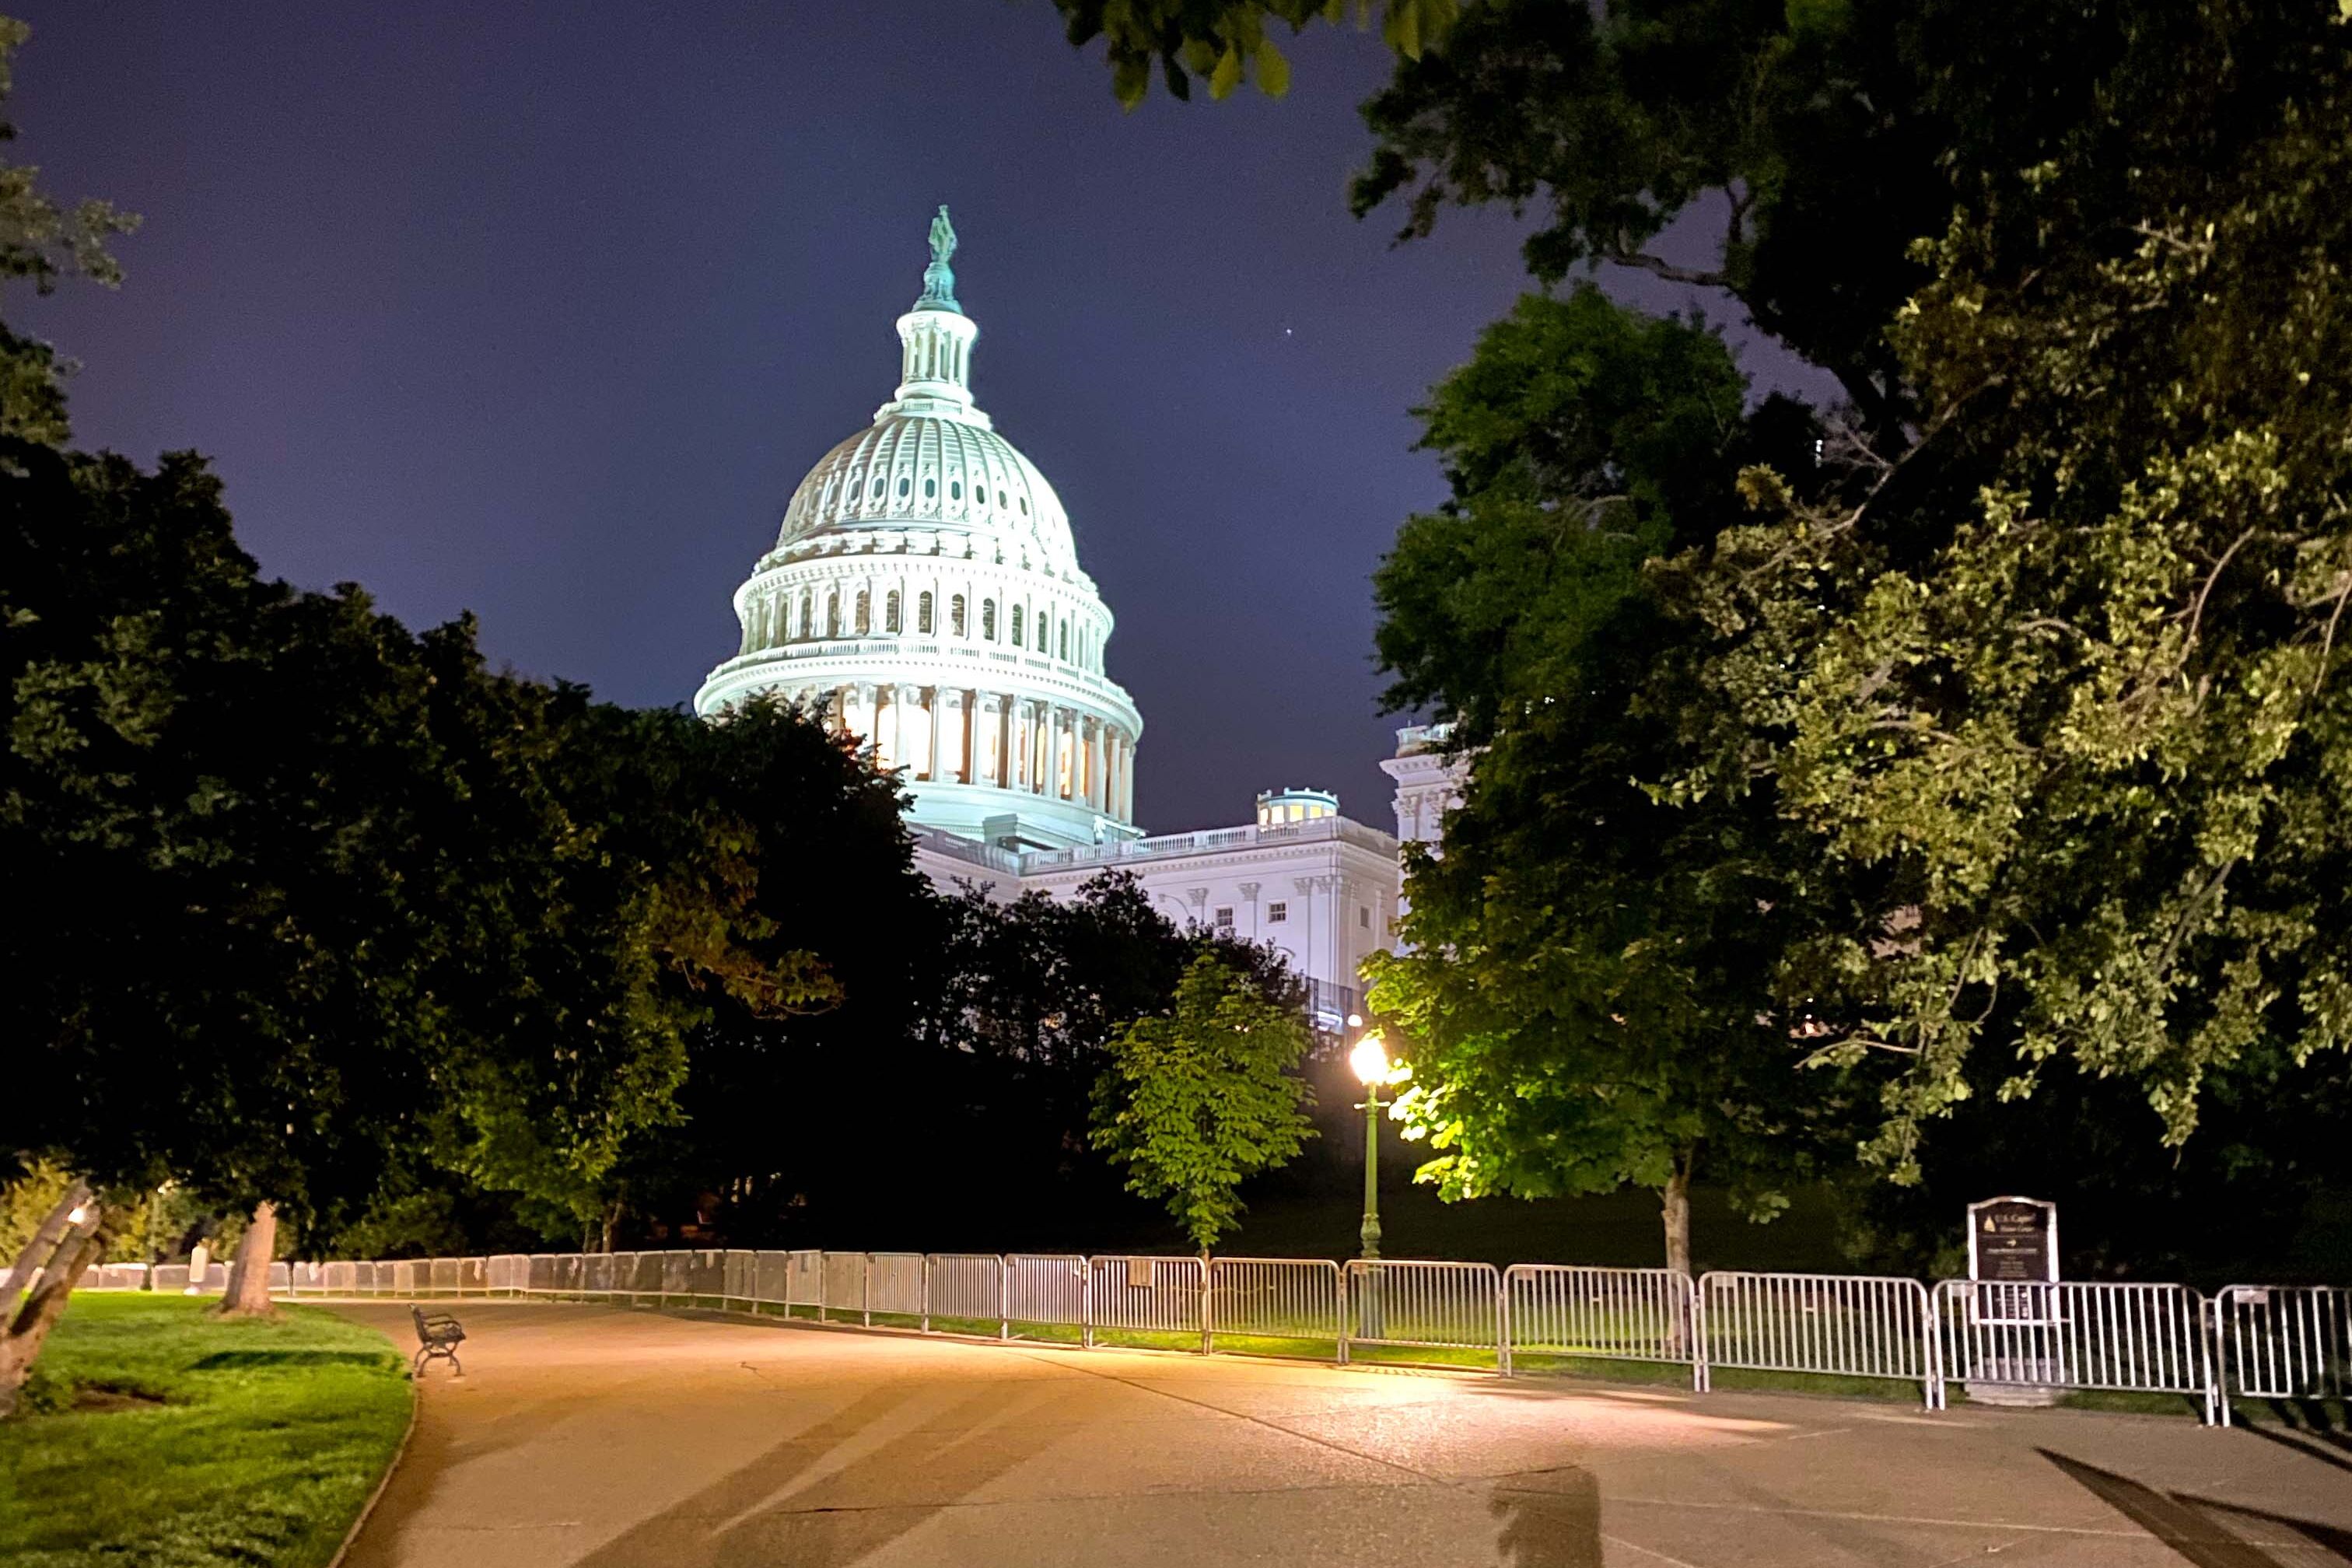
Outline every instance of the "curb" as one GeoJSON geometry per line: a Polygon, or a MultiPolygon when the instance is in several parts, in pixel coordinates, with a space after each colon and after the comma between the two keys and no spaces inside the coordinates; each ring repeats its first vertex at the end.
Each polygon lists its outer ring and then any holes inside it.
{"type": "Polygon", "coordinates": [[[399,1443],[378,1480],[327,1564],[327,1568],[341,1568],[355,1542],[377,1507],[410,1447],[421,1413],[421,1385],[412,1377],[411,1412],[407,1426],[399,1443]]]}

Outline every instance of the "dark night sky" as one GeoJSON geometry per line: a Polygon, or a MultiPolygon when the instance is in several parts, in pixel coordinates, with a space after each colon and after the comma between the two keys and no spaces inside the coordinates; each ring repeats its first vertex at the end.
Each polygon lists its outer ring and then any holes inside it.
{"type": "MultiPolygon", "coordinates": [[[[310,586],[356,579],[412,625],[476,611],[491,657],[633,705],[681,703],[737,637],[729,603],[802,473],[888,395],[898,369],[891,321],[918,292],[929,212],[950,203],[961,237],[958,292],[979,324],[977,395],[1062,493],[1087,566],[1118,619],[1108,661],[1145,714],[1138,814],[1153,832],[1244,821],[1255,789],[1301,783],[1339,788],[1349,814],[1385,828],[1391,719],[1378,715],[1367,576],[1403,516],[1443,492],[1407,411],[1522,288],[1516,225],[1500,212],[1447,216],[1434,239],[1391,249],[1393,214],[1349,219],[1343,184],[1369,145],[1352,107],[1387,74],[1378,39],[1328,27],[1296,42],[1292,96],[1118,110],[1097,52],[1070,51],[1045,0],[654,5],[194,6],[77,3],[21,6],[37,31],[18,62],[16,151],[58,196],[102,195],[144,216],[116,295],[75,283],[15,314],[86,364],[71,386],[78,439],[139,458],[191,446],[215,458],[243,538],[268,570],[310,586]]],[[[1820,384],[1766,344],[1743,354],[1759,383],[1820,384]]],[[[1609,279],[1656,308],[1683,294],[1609,279]]]]}

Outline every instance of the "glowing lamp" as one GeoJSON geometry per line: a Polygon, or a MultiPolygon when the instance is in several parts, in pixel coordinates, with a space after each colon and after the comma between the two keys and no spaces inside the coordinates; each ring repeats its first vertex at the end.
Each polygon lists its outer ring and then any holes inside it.
{"type": "Polygon", "coordinates": [[[1390,1061],[1380,1035],[1376,1032],[1365,1036],[1351,1050],[1349,1058],[1352,1069],[1360,1081],[1369,1086],[1376,1086],[1386,1081],[1390,1071],[1390,1061]]]}

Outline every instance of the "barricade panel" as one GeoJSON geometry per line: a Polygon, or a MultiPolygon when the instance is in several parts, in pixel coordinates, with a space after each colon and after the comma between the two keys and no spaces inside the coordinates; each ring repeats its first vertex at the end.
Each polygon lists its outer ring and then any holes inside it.
{"type": "Polygon", "coordinates": [[[2194,1289],[2176,1284],[2074,1282],[2020,1284],[1947,1279],[1936,1289],[1944,1378],[1984,1384],[2182,1394],[2202,1399],[2209,1422],[2214,1418],[2216,1394],[2208,1355],[2202,1298],[2194,1289]]]}
{"type": "Polygon", "coordinates": [[[1005,1316],[1009,1322],[1083,1328],[1086,1322],[1086,1259],[1080,1255],[1013,1255],[1003,1259],[1006,1273],[1005,1316]]]}
{"type": "Polygon", "coordinates": [[[869,1253],[865,1309],[869,1314],[877,1312],[919,1318],[924,1314],[924,1256],[918,1253],[869,1253]]]}
{"type": "Polygon", "coordinates": [[[1919,1383],[1930,1408],[1940,1403],[1928,1292],[1917,1281],[1897,1278],[1722,1271],[1706,1274],[1699,1282],[1704,1365],[1805,1373],[1865,1376],[1919,1383]]]}
{"type": "Polygon", "coordinates": [[[826,1312],[856,1312],[862,1315],[866,1309],[866,1255],[861,1252],[826,1252],[823,1254],[824,1290],[821,1308],[826,1312]]]}
{"type": "Polygon", "coordinates": [[[2294,1399],[2343,1397],[2352,1391],[2352,1289],[2330,1287],[2231,1285],[2219,1292],[2220,1342],[2229,1394],[2246,1397],[2294,1399]]]}
{"type": "Polygon", "coordinates": [[[926,1258],[926,1321],[941,1318],[971,1321],[1003,1325],[1004,1260],[994,1255],[931,1255],[926,1258]]]}
{"type": "Polygon", "coordinates": [[[1344,1334],[1344,1285],[1339,1265],[1328,1259],[1216,1258],[1212,1263],[1210,1312],[1213,1345],[1215,1334],[1339,1342],[1344,1334]]]}
{"type": "Polygon", "coordinates": [[[1353,1259],[1346,1267],[1349,1299],[1348,1335],[1349,1342],[1413,1346],[1477,1348],[1505,1354],[1499,1334],[1500,1273],[1491,1265],[1442,1261],[1353,1259]]]}
{"type": "Polygon", "coordinates": [[[1202,1316],[1204,1287],[1201,1260],[1195,1257],[1108,1255],[1088,1258],[1088,1317],[1086,1328],[1089,1343],[1096,1330],[1205,1336],[1202,1316]]]}
{"type": "Polygon", "coordinates": [[[1696,1339],[1692,1281],[1679,1271],[1658,1268],[1616,1268],[1514,1264],[1504,1275],[1508,1352],[1692,1364],[1696,1379],[1696,1339]]]}
{"type": "Polygon", "coordinates": [[[824,1253],[816,1249],[796,1249],[788,1253],[787,1289],[784,1299],[788,1306],[818,1306],[822,1303],[824,1274],[824,1253]]]}

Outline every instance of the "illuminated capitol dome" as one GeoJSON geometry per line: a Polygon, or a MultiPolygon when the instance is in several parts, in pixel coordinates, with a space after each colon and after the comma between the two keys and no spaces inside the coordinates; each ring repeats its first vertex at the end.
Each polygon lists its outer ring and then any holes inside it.
{"type": "Polygon", "coordinates": [[[733,596],[742,633],[738,655],[714,669],[695,698],[706,716],[761,691],[827,706],[835,722],[875,744],[880,766],[906,770],[912,823],[1005,850],[1053,849],[1133,837],[1132,769],[1142,721],[1126,691],[1103,672],[1113,618],[1078,563],[1068,519],[1050,483],[975,405],[969,386],[976,326],[954,299],[954,233],[943,206],[933,224],[921,297],[896,323],[902,348],[902,380],[867,427],[838,444],[813,467],[787,503],[777,540],[733,596]]]}
{"type": "MultiPolygon", "coordinates": [[[[900,771],[909,789],[913,864],[944,891],[966,885],[999,900],[1034,892],[1067,900],[1106,870],[1129,873],[1150,903],[1179,925],[1267,945],[1305,979],[1315,1020],[1332,1030],[1360,1005],[1360,969],[1370,953],[1392,947],[1399,886],[1397,839],[1341,815],[1337,795],[1307,787],[1260,792],[1254,822],[1142,837],[1134,825],[1133,768],[1141,721],[1128,694],[1104,672],[1113,618],[1078,563],[1067,516],[1050,484],[973,404],[969,377],[977,327],[957,303],[950,261],[957,240],[943,206],[933,223],[921,297],[898,321],[902,381],[870,425],[819,459],[788,501],[776,542],[734,595],[740,651],[713,670],[695,700],[705,716],[766,691],[824,709],[830,722],[873,743],[879,766],[900,771]]],[[[1426,838],[1458,782],[1457,764],[1400,746],[1397,816],[1426,838]]]]}

